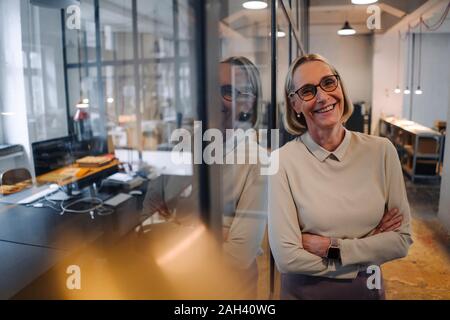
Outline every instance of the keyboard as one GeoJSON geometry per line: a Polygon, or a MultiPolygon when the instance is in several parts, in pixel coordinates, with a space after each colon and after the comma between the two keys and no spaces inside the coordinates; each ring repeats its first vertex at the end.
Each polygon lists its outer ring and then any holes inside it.
{"type": "Polygon", "coordinates": [[[57,189],[48,187],[43,190],[33,194],[17,202],[19,204],[29,204],[34,202],[48,195],[57,191],[59,190],[57,189]]]}
{"type": "Polygon", "coordinates": [[[133,197],[131,195],[123,193],[119,193],[119,194],[111,198],[104,202],[104,204],[112,207],[116,207],[120,205],[122,203],[133,197]]]}

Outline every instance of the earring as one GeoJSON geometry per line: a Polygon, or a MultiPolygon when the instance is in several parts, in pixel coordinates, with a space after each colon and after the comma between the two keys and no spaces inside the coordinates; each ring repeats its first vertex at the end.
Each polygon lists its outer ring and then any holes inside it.
{"type": "Polygon", "coordinates": [[[299,120],[301,116],[301,113],[296,113],[296,116],[299,120]]]}

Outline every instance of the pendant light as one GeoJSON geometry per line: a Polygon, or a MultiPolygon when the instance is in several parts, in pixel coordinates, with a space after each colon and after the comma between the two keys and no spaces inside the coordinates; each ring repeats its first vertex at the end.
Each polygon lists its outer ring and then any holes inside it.
{"type": "Polygon", "coordinates": [[[267,4],[265,1],[247,1],[242,4],[242,5],[245,9],[254,10],[259,10],[267,8],[268,5],[267,4]]]}
{"type": "Polygon", "coordinates": [[[411,92],[409,88],[409,86],[410,70],[409,66],[410,64],[410,51],[411,51],[409,47],[410,35],[409,27],[408,26],[407,37],[407,68],[406,85],[406,89],[405,87],[404,93],[405,95],[409,95],[411,92]]]}
{"type": "Polygon", "coordinates": [[[371,4],[378,2],[378,0],[352,0],[352,4],[360,5],[364,5],[371,4]]]}
{"type": "Polygon", "coordinates": [[[398,39],[397,56],[397,85],[394,91],[394,93],[398,94],[402,93],[401,92],[399,85],[399,76],[400,70],[399,72],[400,56],[400,49],[401,37],[401,33],[399,29],[398,34],[398,39]]]}
{"type": "Polygon", "coordinates": [[[350,25],[348,21],[345,21],[345,22],[343,26],[340,30],[337,31],[338,35],[345,36],[354,35],[356,32],[350,25]]]}
{"type": "Polygon", "coordinates": [[[419,44],[419,53],[418,72],[418,86],[416,90],[415,89],[415,94],[419,95],[423,94],[423,92],[420,85],[421,83],[421,68],[422,50],[422,17],[420,17],[420,23],[419,44]]]}

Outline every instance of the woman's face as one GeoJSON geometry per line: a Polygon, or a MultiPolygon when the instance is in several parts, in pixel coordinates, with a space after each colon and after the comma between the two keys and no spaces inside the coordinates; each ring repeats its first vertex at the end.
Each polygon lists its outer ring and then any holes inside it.
{"type": "MultiPolygon", "coordinates": [[[[341,124],[341,120],[344,112],[344,97],[339,80],[337,86],[334,90],[328,92],[324,90],[319,86],[316,87],[317,93],[311,100],[307,101],[302,100],[297,93],[293,98],[292,105],[295,111],[304,115],[309,131],[326,130],[341,124]]],[[[295,91],[309,84],[316,86],[327,76],[332,76],[333,73],[328,65],[320,61],[311,61],[301,65],[295,70],[293,78],[295,91]]],[[[328,84],[325,79],[323,84],[328,84]]]]}
{"type": "Polygon", "coordinates": [[[252,112],[256,97],[254,93],[248,77],[243,68],[225,63],[221,63],[219,68],[219,80],[221,88],[221,95],[223,118],[223,129],[232,129],[245,126],[244,124],[248,124],[251,127],[252,112]]]}

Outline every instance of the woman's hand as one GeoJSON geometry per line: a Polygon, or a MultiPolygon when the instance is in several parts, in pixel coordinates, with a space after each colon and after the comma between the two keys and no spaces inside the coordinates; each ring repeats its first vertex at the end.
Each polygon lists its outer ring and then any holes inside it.
{"type": "MultiPolygon", "coordinates": [[[[326,257],[331,242],[330,238],[312,234],[307,233],[303,233],[301,241],[305,250],[311,253],[320,257],[326,257]]],[[[370,232],[367,236],[371,236],[377,234],[385,232],[394,231],[398,229],[401,225],[403,220],[403,214],[399,212],[398,208],[394,208],[386,211],[377,227],[370,232]]]]}
{"type": "Polygon", "coordinates": [[[312,234],[304,233],[303,232],[301,242],[302,240],[303,247],[305,250],[313,254],[324,258],[327,256],[328,250],[329,247],[331,242],[330,238],[312,234]]]}
{"type": "Polygon", "coordinates": [[[401,225],[403,220],[403,214],[399,212],[400,211],[396,208],[392,208],[394,209],[388,210],[383,215],[382,219],[378,225],[374,230],[373,229],[369,235],[369,236],[377,234],[384,232],[393,231],[397,230],[401,225]]]}

